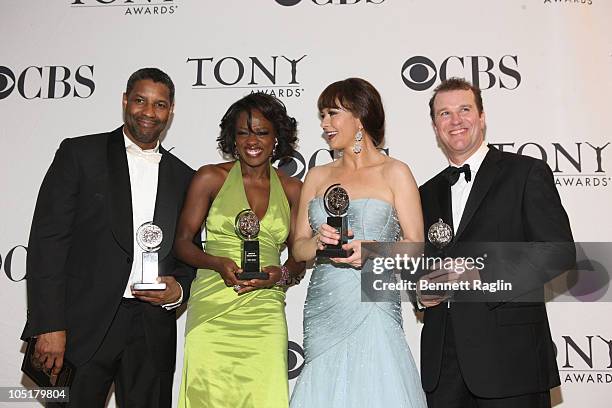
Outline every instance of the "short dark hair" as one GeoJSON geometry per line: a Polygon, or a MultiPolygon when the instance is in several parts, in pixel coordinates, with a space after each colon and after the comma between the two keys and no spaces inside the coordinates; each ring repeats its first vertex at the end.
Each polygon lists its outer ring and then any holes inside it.
{"type": "Polygon", "coordinates": [[[173,103],[174,101],[175,89],[173,82],[169,76],[164,72],[157,68],[141,68],[135,72],[129,77],[126,88],[126,95],[129,95],[135,85],[135,83],[141,80],[150,80],[156,83],[161,83],[165,85],[169,90],[170,102],[173,103]]]}
{"type": "Polygon", "coordinates": [[[317,104],[320,112],[325,108],[339,108],[338,104],[350,112],[360,120],[365,130],[370,136],[377,147],[382,145],[384,140],[385,126],[385,114],[380,94],[372,84],[361,78],[349,78],[344,80],[335,82],[327,86],[320,96],[317,104]]]}
{"type": "Polygon", "coordinates": [[[274,150],[272,161],[285,159],[291,156],[295,151],[297,140],[297,121],[292,117],[288,116],[285,105],[278,98],[262,92],[254,92],[233,103],[228,109],[221,120],[220,125],[221,130],[219,135],[216,140],[220,151],[225,155],[235,157],[236,141],[236,123],[240,114],[245,111],[248,115],[247,124],[251,130],[252,111],[258,110],[266,119],[272,123],[276,136],[277,145],[274,150]]]}
{"type": "Polygon", "coordinates": [[[463,78],[456,77],[452,77],[443,81],[434,89],[433,94],[429,102],[430,114],[431,120],[435,122],[434,101],[437,95],[442,92],[461,90],[470,90],[474,95],[476,104],[479,114],[483,114],[483,103],[480,89],[468,81],[463,78]]]}

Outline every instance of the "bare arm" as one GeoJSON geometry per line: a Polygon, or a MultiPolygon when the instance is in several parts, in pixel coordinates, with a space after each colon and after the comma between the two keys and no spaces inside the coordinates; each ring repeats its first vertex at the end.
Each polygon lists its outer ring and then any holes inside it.
{"type": "Polygon", "coordinates": [[[420,197],[417,185],[413,176],[408,166],[404,163],[395,159],[390,165],[388,169],[388,179],[391,183],[391,188],[394,198],[394,204],[402,231],[402,241],[420,243],[424,240],[423,218],[420,197]]]}
{"type": "Polygon", "coordinates": [[[240,284],[235,275],[241,271],[234,261],[228,258],[209,255],[193,242],[193,236],[199,231],[207,216],[211,203],[225,180],[227,172],[218,165],[207,165],[200,168],[192,179],[179,220],[177,227],[174,247],[174,251],[178,259],[197,268],[211,269],[219,272],[227,286],[240,284]]]}
{"type": "Polygon", "coordinates": [[[314,234],[309,223],[308,214],[308,206],[311,200],[315,197],[319,181],[321,178],[321,168],[315,167],[310,170],[307,174],[300,195],[295,228],[294,229],[292,251],[294,259],[299,262],[308,261],[314,259],[318,245],[317,238],[314,234]]]}
{"type": "Polygon", "coordinates": [[[300,277],[304,271],[305,267],[305,262],[298,262],[294,259],[293,254],[296,229],[299,209],[300,195],[302,188],[302,182],[296,179],[287,177],[283,181],[283,188],[288,199],[291,210],[290,232],[286,243],[289,255],[287,260],[284,265],[287,267],[290,273],[290,283],[294,282],[299,283],[300,277]]]}

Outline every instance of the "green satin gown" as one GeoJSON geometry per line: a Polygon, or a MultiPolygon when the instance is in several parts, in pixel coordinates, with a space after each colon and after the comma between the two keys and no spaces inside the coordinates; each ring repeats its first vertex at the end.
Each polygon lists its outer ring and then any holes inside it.
{"type": "MultiPolygon", "coordinates": [[[[213,270],[199,269],[192,285],[187,312],[183,373],[179,399],[179,408],[279,408],[288,406],[287,349],[288,338],[284,307],[285,303],[285,292],[278,288],[256,290],[240,296],[231,288],[227,287],[219,274],[213,270]]],[[[249,205],[244,188],[240,163],[236,161],[211,206],[206,220],[207,240],[205,249],[208,254],[231,258],[240,266],[241,242],[234,230],[235,216],[249,205]]],[[[268,209],[260,223],[260,266],[280,265],[280,251],[288,235],[290,226],[290,208],[276,171],[270,165],[270,192],[268,209]]]]}

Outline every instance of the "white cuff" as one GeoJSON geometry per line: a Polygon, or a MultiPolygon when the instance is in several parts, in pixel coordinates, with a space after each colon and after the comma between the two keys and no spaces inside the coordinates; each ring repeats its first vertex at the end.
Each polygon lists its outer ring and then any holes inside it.
{"type": "Polygon", "coordinates": [[[167,304],[161,305],[164,309],[169,310],[171,310],[177,308],[182,303],[183,297],[183,290],[180,284],[180,283],[177,282],[178,285],[181,291],[181,293],[179,299],[175,302],[167,304]]]}

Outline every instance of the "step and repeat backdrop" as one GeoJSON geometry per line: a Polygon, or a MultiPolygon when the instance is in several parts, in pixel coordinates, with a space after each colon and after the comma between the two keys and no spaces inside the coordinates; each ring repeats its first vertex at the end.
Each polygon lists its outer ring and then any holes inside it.
{"type": "MultiPolygon", "coordinates": [[[[487,121],[487,140],[506,151],[543,158],[551,167],[577,241],[611,241],[612,165],[610,96],[612,92],[612,2],[604,0],[264,0],[201,1],[197,0],[4,0],[0,2],[0,138],[2,144],[0,183],[0,261],[1,357],[0,387],[29,385],[19,371],[24,348],[19,338],[26,317],[25,262],[28,234],[38,188],[62,138],[111,130],[122,123],[121,99],[128,76],[140,67],[157,66],[172,76],[176,86],[175,113],[162,144],[194,168],[222,160],[215,143],[220,118],[231,103],[249,92],[262,91],[279,97],[299,123],[299,152],[285,169],[301,180],[309,168],[332,160],[318,123],[317,97],[328,83],[354,76],[366,78],[381,92],[387,115],[386,149],[390,155],[408,163],[420,185],[447,165],[437,145],[427,111],[432,89],[444,78],[463,76],[482,87],[487,121]]],[[[607,407],[612,396],[612,306],[587,293],[571,302],[550,302],[548,306],[562,384],[552,392],[556,407],[607,407]]],[[[302,366],[302,309],[309,273],[299,286],[288,290],[287,313],[290,330],[289,356],[291,387],[302,366]]],[[[409,303],[404,305],[404,330],[418,362],[421,324],[409,303]]],[[[184,314],[179,319],[179,344],[177,373],[181,373],[184,314]]]]}

